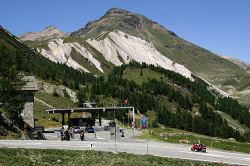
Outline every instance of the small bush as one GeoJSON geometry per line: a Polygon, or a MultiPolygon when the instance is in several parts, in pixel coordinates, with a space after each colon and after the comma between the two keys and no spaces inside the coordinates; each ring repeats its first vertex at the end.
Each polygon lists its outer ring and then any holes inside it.
{"type": "Polygon", "coordinates": [[[52,117],[52,119],[50,120],[57,122],[59,122],[59,119],[56,117],[52,117]]]}
{"type": "Polygon", "coordinates": [[[54,90],[53,95],[53,97],[59,97],[59,94],[55,91],[57,90],[54,90]]]}
{"type": "Polygon", "coordinates": [[[152,127],[154,128],[158,128],[159,127],[158,122],[158,120],[154,120],[152,123],[152,127]]]}
{"type": "Polygon", "coordinates": [[[70,98],[70,97],[67,91],[65,90],[63,90],[64,97],[66,98],[70,98]]]}

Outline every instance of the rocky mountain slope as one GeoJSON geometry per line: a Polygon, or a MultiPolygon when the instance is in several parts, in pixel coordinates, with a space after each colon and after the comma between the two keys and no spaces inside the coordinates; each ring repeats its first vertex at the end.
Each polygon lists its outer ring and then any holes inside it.
{"type": "MultiPolygon", "coordinates": [[[[121,31],[115,31],[113,32],[109,32],[106,34],[102,34],[96,39],[90,38],[86,40],[79,38],[80,42],[73,38],[54,38],[48,41],[48,45],[46,47],[38,47],[41,45],[39,44],[36,45],[38,51],[45,57],[49,59],[54,62],[59,63],[65,64],[76,69],[82,70],[86,72],[90,72],[85,66],[81,64],[84,59],[93,66],[91,67],[98,70],[98,72],[104,73],[104,69],[102,68],[100,60],[98,60],[90,49],[93,49],[97,52],[103,56],[104,60],[113,65],[118,66],[124,63],[127,64],[131,61],[134,61],[142,63],[143,62],[157,66],[177,72],[191,79],[191,71],[190,71],[182,65],[174,62],[163,55],[159,52],[157,50],[152,43],[146,41],[138,37],[132,36],[125,33],[121,31]],[[103,35],[106,35],[106,37],[102,39],[103,35]],[[89,45],[89,48],[83,45],[89,45]],[[81,43],[84,42],[84,44],[81,43]]],[[[36,41],[35,41],[33,42],[40,43],[36,41]]]]}
{"type": "Polygon", "coordinates": [[[239,66],[240,67],[245,70],[250,67],[250,64],[249,64],[238,59],[233,57],[227,56],[223,56],[223,58],[224,58],[239,66]]]}
{"type": "Polygon", "coordinates": [[[240,102],[247,103],[248,95],[250,99],[250,93],[243,93],[247,96],[242,97],[241,92],[247,90],[250,86],[249,82],[246,78],[250,76],[245,69],[231,61],[216,55],[209,51],[193,44],[177,36],[174,32],[170,31],[161,25],[141,15],[117,8],[108,10],[100,19],[89,22],[86,26],[72,33],[68,36],[44,36],[44,40],[38,40],[26,41],[29,45],[36,48],[44,56],[55,62],[64,63],[73,68],[100,75],[106,74],[115,66],[129,63],[130,61],[143,62],[156,65],[179,73],[191,79],[192,73],[215,85],[219,88],[236,97],[242,99],[240,102]]]}
{"type": "Polygon", "coordinates": [[[250,68],[249,66],[246,70],[247,73],[250,73],[250,68]]]}
{"type": "Polygon", "coordinates": [[[174,62],[166,57],[156,50],[156,49],[153,44],[146,41],[137,37],[131,36],[123,32],[119,31],[114,31],[116,32],[109,32],[105,38],[105,39],[101,40],[93,39],[88,39],[87,42],[93,47],[97,50],[102,53],[106,60],[109,61],[115,65],[120,65],[124,63],[127,64],[131,61],[141,62],[140,63],[144,62],[148,64],[152,64],[156,66],[159,66],[166,69],[174,71],[183,75],[189,78],[193,78],[191,76],[191,72],[186,68],[184,66],[174,62]]]}

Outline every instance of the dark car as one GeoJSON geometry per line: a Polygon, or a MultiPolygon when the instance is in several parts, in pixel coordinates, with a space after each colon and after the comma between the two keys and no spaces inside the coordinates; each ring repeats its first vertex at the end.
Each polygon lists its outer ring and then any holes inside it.
{"type": "Polygon", "coordinates": [[[93,127],[92,126],[88,126],[85,128],[85,132],[88,133],[95,133],[95,131],[93,127]]]}
{"type": "Polygon", "coordinates": [[[109,123],[109,127],[112,128],[112,127],[116,127],[116,123],[111,121],[109,123]]]}
{"type": "Polygon", "coordinates": [[[78,126],[74,126],[73,128],[73,132],[76,133],[80,133],[81,132],[81,128],[78,126]]]}
{"type": "Polygon", "coordinates": [[[208,147],[202,144],[194,144],[193,146],[192,144],[191,151],[195,151],[206,152],[207,148],[208,147]]]}

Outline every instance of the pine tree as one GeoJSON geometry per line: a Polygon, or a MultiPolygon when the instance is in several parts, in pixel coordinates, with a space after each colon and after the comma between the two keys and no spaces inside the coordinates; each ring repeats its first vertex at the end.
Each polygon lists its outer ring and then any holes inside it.
{"type": "Polygon", "coordinates": [[[1,98],[0,99],[2,103],[3,108],[12,119],[19,120],[20,118],[20,114],[23,108],[24,104],[24,96],[21,90],[21,88],[24,84],[24,82],[22,81],[18,71],[17,70],[17,63],[16,52],[7,46],[6,47],[5,43],[0,42],[0,90],[0,94],[1,98]]]}
{"type": "Polygon", "coordinates": [[[81,88],[81,90],[80,88],[77,94],[78,102],[78,104],[81,108],[82,107],[84,102],[87,100],[87,96],[85,90],[81,88]]]}

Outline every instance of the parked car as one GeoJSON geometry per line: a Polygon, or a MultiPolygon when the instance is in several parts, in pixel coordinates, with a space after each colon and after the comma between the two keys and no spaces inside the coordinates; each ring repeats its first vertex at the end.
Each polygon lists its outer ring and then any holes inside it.
{"type": "Polygon", "coordinates": [[[109,123],[109,127],[112,128],[112,127],[116,127],[116,123],[114,121],[110,121],[109,123]]]}
{"type": "Polygon", "coordinates": [[[75,126],[73,130],[75,134],[76,133],[80,133],[81,130],[79,126],[75,126]]]}
{"type": "Polygon", "coordinates": [[[91,126],[88,126],[85,128],[85,132],[88,133],[95,133],[95,129],[91,126]]]}

